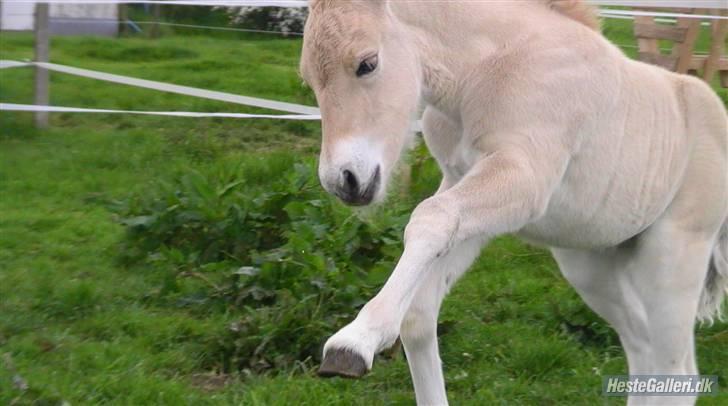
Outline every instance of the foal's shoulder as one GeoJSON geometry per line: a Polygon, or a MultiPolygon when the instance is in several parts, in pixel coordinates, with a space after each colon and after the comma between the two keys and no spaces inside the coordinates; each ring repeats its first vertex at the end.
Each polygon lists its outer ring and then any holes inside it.
{"type": "Polygon", "coordinates": [[[595,33],[580,28],[571,35],[584,34],[583,38],[577,36],[575,40],[568,42],[569,35],[537,36],[527,37],[497,50],[483,59],[469,78],[468,83],[486,82],[481,86],[493,94],[509,95],[511,97],[526,97],[533,98],[538,92],[547,92],[553,95],[580,97],[584,88],[607,88],[618,81],[621,74],[625,56],[615,47],[595,33]]]}

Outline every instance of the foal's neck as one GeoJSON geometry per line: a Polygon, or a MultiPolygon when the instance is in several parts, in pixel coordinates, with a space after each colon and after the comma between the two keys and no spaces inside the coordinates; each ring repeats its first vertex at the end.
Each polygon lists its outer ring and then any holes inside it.
{"type": "Polygon", "coordinates": [[[403,25],[403,33],[408,37],[406,41],[414,46],[421,63],[425,102],[438,108],[454,119],[457,114],[455,108],[460,87],[477,65],[497,55],[498,51],[511,45],[515,46],[528,37],[549,35],[548,30],[558,29],[565,19],[545,7],[529,2],[392,2],[392,10],[395,16],[403,25]]]}

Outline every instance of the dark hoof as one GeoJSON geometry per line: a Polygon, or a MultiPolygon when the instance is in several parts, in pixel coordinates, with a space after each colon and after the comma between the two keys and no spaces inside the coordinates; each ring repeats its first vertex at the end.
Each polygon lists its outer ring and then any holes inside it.
{"type": "Polygon", "coordinates": [[[334,377],[338,376],[346,378],[359,378],[363,376],[368,372],[366,364],[363,358],[359,355],[350,350],[344,349],[332,349],[325,353],[321,366],[318,371],[318,375],[322,377],[334,377]]]}

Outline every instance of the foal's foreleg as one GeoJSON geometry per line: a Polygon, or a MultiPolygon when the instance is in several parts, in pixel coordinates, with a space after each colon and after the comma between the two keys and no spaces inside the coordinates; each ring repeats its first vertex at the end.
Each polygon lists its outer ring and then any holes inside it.
{"type": "MultiPolygon", "coordinates": [[[[400,326],[420,287],[433,273],[442,276],[442,269],[438,269],[437,262],[451,253],[454,248],[474,237],[483,241],[492,236],[517,230],[542,213],[553,185],[550,181],[561,178],[558,170],[548,171],[542,167],[538,177],[533,163],[538,161],[515,151],[493,153],[475,165],[467,176],[450,189],[423,202],[413,213],[405,233],[405,248],[399,263],[383,288],[361,311],[355,320],[329,339],[325,346],[321,372],[325,375],[362,376],[372,365],[374,355],[394,343],[400,332],[400,326]]],[[[558,160],[548,156],[547,162],[552,163],[558,160]]]]}
{"type": "MultiPolygon", "coordinates": [[[[445,233],[441,233],[445,228],[441,225],[433,225],[432,234],[439,237],[433,238],[419,229],[416,239],[407,231],[405,250],[397,266],[382,290],[364,306],[355,320],[331,337],[324,346],[324,358],[319,374],[324,376],[337,375],[348,377],[360,377],[371,368],[374,355],[392,345],[400,334],[402,324],[411,324],[414,319],[404,320],[407,314],[416,315],[417,323],[421,326],[431,323],[428,328],[432,328],[436,322],[436,314],[445,291],[438,286],[445,283],[446,270],[438,264],[447,262],[451,255],[460,252],[456,247],[462,244],[450,242],[445,233]],[[419,299],[415,305],[415,298],[419,299]]],[[[406,347],[412,345],[416,326],[411,325],[406,328],[409,334],[403,341],[406,347]]],[[[426,332],[425,336],[432,338],[434,333],[426,332]]],[[[413,214],[413,218],[424,218],[413,214]]],[[[465,264],[463,268],[470,264],[472,260],[465,264]]],[[[437,346],[434,338],[432,345],[437,346]]],[[[460,269],[458,273],[462,273],[465,269],[460,269]]]]}

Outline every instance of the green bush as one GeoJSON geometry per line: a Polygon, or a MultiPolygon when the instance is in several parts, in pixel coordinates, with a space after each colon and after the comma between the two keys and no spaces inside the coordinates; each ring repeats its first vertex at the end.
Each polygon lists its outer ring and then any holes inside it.
{"type": "Polygon", "coordinates": [[[166,273],[165,281],[157,294],[158,299],[176,301],[179,305],[234,315],[234,320],[223,333],[212,340],[209,359],[226,370],[250,368],[257,371],[290,366],[295,363],[319,357],[322,340],[353,317],[358,309],[375,293],[391,270],[401,251],[401,234],[409,212],[402,206],[368,213],[365,219],[327,195],[319,185],[313,163],[296,162],[286,155],[273,158],[248,160],[242,164],[220,164],[207,173],[187,171],[166,182],[157,182],[116,205],[116,211],[129,232],[121,250],[126,262],[138,263],[166,273]]]}

